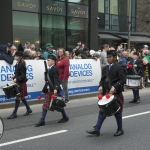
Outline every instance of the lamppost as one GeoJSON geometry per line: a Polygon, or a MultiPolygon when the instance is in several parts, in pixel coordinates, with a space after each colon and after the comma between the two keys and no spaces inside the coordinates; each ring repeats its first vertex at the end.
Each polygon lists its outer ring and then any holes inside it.
{"type": "Polygon", "coordinates": [[[129,15],[128,28],[128,49],[130,49],[130,39],[131,25],[131,0],[128,0],[128,9],[129,15]]]}

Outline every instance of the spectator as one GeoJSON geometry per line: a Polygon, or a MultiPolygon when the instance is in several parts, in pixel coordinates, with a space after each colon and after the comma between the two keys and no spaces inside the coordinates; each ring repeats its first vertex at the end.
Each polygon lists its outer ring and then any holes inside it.
{"type": "Polygon", "coordinates": [[[15,45],[12,45],[11,50],[11,54],[15,53],[13,52],[15,51],[16,53],[17,49],[15,45]]]}
{"type": "Polygon", "coordinates": [[[123,46],[122,47],[122,43],[120,43],[117,49],[117,51],[118,51],[122,50],[123,46]]]}
{"type": "Polygon", "coordinates": [[[46,48],[47,49],[43,51],[42,57],[45,59],[47,59],[48,56],[51,55],[55,56],[56,58],[56,56],[53,51],[53,47],[51,43],[47,43],[45,46],[46,48]]]}
{"type": "Polygon", "coordinates": [[[70,57],[69,51],[65,51],[66,56],[68,59],[72,59],[70,57]]]}
{"type": "Polygon", "coordinates": [[[26,58],[28,57],[28,53],[31,51],[30,46],[30,42],[26,42],[25,46],[24,47],[23,57],[26,58]]]}
{"type": "Polygon", "coordinates": [[[81,52],[78,48],[75,52],[75,55],[73,59],[82,59],[81,56],[81,52]]]}
{"type": "Polygon", "coordinates": [[[124,51],[120,53],[120,61],[119,61],[122,65],[126,66],[127,62],[127,60],[125,56],[126,55],[126,51],[125,53],[124,51]]]}
{"type": "Polygon", "coordinates": [[[30,46],[31,51],[35,51],[35,46],[36,45],[32,44],[30,46]]]}
{"type": "Polygon", "coordinates": [[[81,58],[84,59],[96,59],[97,61],[97,58],[96,57],[92,57],[89,52],[89,50],[86,46],[81,53],[81,58]]]}
{"type": "Polygon", "coordinates": [[[58,66],[59,72],[59,80],[61,85],[62,85],[65,95],[65,102],[68,103],[69,103],[68,87],[68,79],[70,75],[69,71],[69,67],[70,63],[68,58],[66,56],[65,49],[63,48],[59,48],[58,51],[58,57],[56,63],[57,68],[58,66]]]}
{"type": "Polygon", "coordinates": [[[30,49],[30,42],[26,42],[24,48],[25,49],[30,49]]]}
{"type": "Polygon", "coordinates": [[[21,43],[20,45],[19,43],[18,47],[18,51],[23,52],[24,52],[24,49],[21,43]]]}
{"type": "Polygon", "coordinates": [[[11,53],[12,48],[11,50],[12,45],[9,43],[5,44],[7,45],[0,45],[0,60],[4,60],[5,61],[9,64],[11,64],[9,65],[13,64],[14,57],[16,52],[16,50],[13,51],[13,53],[11,53]]]}
{"type": "Polygon", "coordinates": [[[103,47],[103,51],[101,53],[101,64],[103,68],[104,66],[108,65],[107,58],[107,52],[109,49],[109,45],[108,44],[104,44],[103,47]]]}
{"type": "Polygon", "coordinates": [[[37,55],[38,59],[44,59],[42,56],[43,51],[40,47],[38,50],[37,48],[37,55]]]}
{"type": "Polygon", "coordinates": [[[79,49],[81,46],[81,42],[80,40],[77,44],[76,48],[74,49],[79,49]]]}

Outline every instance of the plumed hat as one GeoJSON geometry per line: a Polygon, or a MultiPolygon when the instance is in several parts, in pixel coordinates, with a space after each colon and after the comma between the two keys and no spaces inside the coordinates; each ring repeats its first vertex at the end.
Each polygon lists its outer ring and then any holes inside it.
{"type": "Polygon", "coordinates": [[[56,57],[53,55],[48,55],[47,59],[50,59],[55,61],[56,63],[56,57]]]}
{"type": "Polygon", "coordinates": [[[15,56],[23,56],[23,53],[19,51],[18,50],[15,54],[15,56]]]}
{"type": "Polygon", "coordinates": [[[23,52],[24,50],[23,46],[21,45],[23,44],[19,44],[18,47],[18,51],[23,52]]]}
{"type": "Polygon", "coordinates": [[[109,55],[113,56],[117,56],[117,54],[116,50],[111,50],[107,51],[107,57],[109,55]]]}

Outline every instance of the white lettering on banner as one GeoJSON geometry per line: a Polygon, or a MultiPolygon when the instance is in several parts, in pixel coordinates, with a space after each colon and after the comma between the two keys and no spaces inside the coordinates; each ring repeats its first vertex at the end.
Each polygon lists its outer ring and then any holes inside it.
{"type": "MultiPolygon", "coordinates": [[[[16,65],[8,66],[4,65],[6,66],[1,66],[0,69],[0,81],[2,82],[7,81],[11,81],[11,78],[9,77],[14,76],[15,66],[16,65]]],[[[33,80],[34,76],[33,78],[33,69],[31,65],[27,65],[26,67],[27,69],[26,78],[27,76],[28,80],[33,80]]]]}
{"type": "MultiPolygon", "coordinates": [[[[91,59],[83,59],[79,60],[70,60],[70,76],[68,82],[68,89],[69,95],[87,93],[97,91],[99,82],[101,78],[101,73],[100,60],[96,61],[91,59]]],[[[43,60],[26,60],[27,74],[26,74],[28,79],[27,86],[28,93],[27,100],[36,99],[37,99],[37,96],[41,95],[41,92],[45,83],[44,76],[45,69],[43,60]]],[[[9,102],[16,100],[14,98],[6,100],[5,97],[2,87],[4,86],[8,83],[13,82],[7,77],[14,75],[14,67],[16,63],[16,61],[14,61],[13,65],[9,65],[4,61],[0,61],[0,83],[1,81],[0,90],[0,103],[9,102]]]]}
{"type": "Polygon", "coordinates": [[[74,77],[87,76],[92,76],[92,65],[90,64],[85,64],[87,63],[83,64],[70,64],[70,77],[74,77]]]}

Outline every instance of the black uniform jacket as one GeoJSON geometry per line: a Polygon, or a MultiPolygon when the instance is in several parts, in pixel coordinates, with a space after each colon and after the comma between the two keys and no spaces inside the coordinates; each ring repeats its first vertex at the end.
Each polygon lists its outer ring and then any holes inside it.
{"type": "Polygon", "coordinates": [[[103,94],[108,93],[109,93],[110,89],[113,86],[115,88],[116,92],[115,94],[120,94],[123,90],[123,86],[126,82],[126,70],[125,66],[124,66],[116,61],[117,62],[114,62],[109,71],[108,67],[109,69],[109,65],[105,66],[102,70],[102,76],[101,80],[99,84],[99,86],[102,86],[103,88],[103,94]],[[108,73],[110,81],[110,84],[111,86],[110,88],[108,82],[107,77],[107,73],[108,73]]]}
{"type": "Polygon", "coordinates": [[[19,63],[15,65],[15,70],[14,75],[15,73],[14,80],[16,77],[17,82],[26,82],[27,81],[26,74],[26,67],[24,63],[20,61],[21,62],[17,62],[19,63]]]}
{"type": "MultiPolygon", "coordinates": [[[[59,75],[59,71],[57,67],[56,66],[52,66],[50,70],[48,72],[49,77],[52,83],[53,87],[50,85],[50,91],[53,92],[55,90],[57,90],[58,94],[61,90],[60,85],[60,83],[58,79],[59,75]],[[54,86],[54,90],[53,88],[54,86]]],[[[48,87],[49,85],[47,80],[44,86],[42,91],[43,93],[47,93],[48,91],[47,85],[48,87]]]]}
{"type": "Polygon", "coordinates": [[[143,65],[142,61],[139,59],[138,59],[134,62],[133,60],[133,65],[135,65],[136,63],[137,67],[135,67],[136,73],[134,70],[133,68],[133,73],[131,74],[135,74],[138,73],[136,74],[142,77],[144,76],[143,65]]]}

